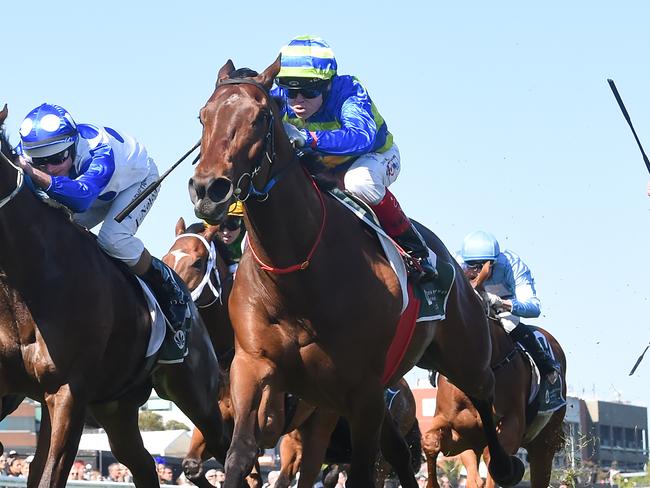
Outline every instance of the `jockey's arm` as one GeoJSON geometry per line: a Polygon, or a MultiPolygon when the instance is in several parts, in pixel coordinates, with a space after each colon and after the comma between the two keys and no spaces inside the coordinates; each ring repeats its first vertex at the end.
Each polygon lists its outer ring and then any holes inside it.
{"type": "Polygon", "coordinates": [[[112,148],[107,144],[101,144],[90,150],[91,157],[89,163],[82,165],[87,166],[78,177],[73,179],[67,176],[52,176],[50,186],[44,189],[49,196],[70,208],[74,212],[82,212],[88,209],[108,184],[115,171],[115,162],[112,148]]]}
{"type": "Polygon", "coordinates": [[[514,315],[525,318],[534,318],[539,316],[541,312],[540,302],[536,295],[533,278],[529,268],[520,259],[512,265],[513,278],[515,285],[515,297],[508,300],[504,300],[504,304],[514,315]]]}
{"type": "Polygon", "coordinates": [[[377,127],[372,114],[371,102],[367,96],[356,95],[347,98],[341,107],[340,118],[341,128],[330,130],[322,130],[307,134],[307,145],[313,147],[313,141],[316,140],[315,149],[322,152],[333,155],[360,155],[370,152],[374,146],[377,133],[377,127]]]}

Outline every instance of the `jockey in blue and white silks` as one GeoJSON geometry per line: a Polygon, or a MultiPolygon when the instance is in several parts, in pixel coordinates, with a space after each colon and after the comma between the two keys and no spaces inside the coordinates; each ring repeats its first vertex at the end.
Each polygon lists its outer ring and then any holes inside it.
{"type": "MultiPolygon", "coordinates": [[[[191,300],[165,264],[150,255],[141,241],[134,235],[156,199],[158,191],[154,191],[128,216],[119,224],[114,217],[158,177],[158,169],[142,144],[132,137],[110,128],[87,124],[76,124],[71,115],[64,108],[57,105],[44,103],[30,112],[25,118],[19,130],[21,141],[17,148],[21,166],[33,183],[50,197],[72,210],[74,221],[90,229],[101,223],[97,243],[109,255],[124,262],[137,275],[147,282],[160,301],[166,314],[175,330],[181,330],[189,316],[188,304],[191,300]]],[[[169,358],[162,357],[160,362],[178,362],[183,360],[185,345],[178,345],[179,351],[169,351],[169,358]]]]}
{"type": "Polygon", "coordinates": [[[498,241],[491,233],[476,230],[465,237],[460,251],[458,260],[464,268],[475,268],[476,272],[482,268],[486,262],[490,263],[490,275],[484,283],[488,303],[498,314],[504,328],[513,339],[521,343],[530,354],[542,374],[547,376],[554,383],[560,366],[538,342],[531,327],[519,321],[519,317],[530,318],[538,317],[541,313],[540,302],[536,295],[533,276],[529,268],[517,254],[508,250],[501,251],[498,241]]]}
{"type": "Polygon", "coordinates": [[[281,68],[276,80],[277,86],[271,91],[272,95],[281,97],[284,101],[283,118],[288,136],[298,146],[307,146],[321,154],[324,165],[334,171],[344,171],[344,185],[346,189],[372,207],[385,231],[420,264],[422,271],[419,280],[433,279],[437,273],[429,257],[429,253],[423,239],[402,210],[398,202],[387,187],[395,181],[401,169],[400,154],[386,123],[363,86],[354,76],[337,75],[337,63],[331,48],[323,39],[311,36],[299,36],[281,49],[281,68]]]}

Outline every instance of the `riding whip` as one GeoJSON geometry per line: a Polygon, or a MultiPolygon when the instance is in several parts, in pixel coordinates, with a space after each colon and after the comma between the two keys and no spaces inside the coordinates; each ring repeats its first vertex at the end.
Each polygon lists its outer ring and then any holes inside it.
{"type": "Polygon", "coordinates": [[[606,79],[613,93],[624,116],[627,122],[631,129],[638,146],[641,152],[647,169],[650,173],[650,161],[647,156],[636,133],[632,123],[630,117],[622,100],[614,82],[612,79],[606,79]]]}
{"type": "Polygon", "coordinates": [[[641,362],[645,354],[648,350],[650,348],[650,344],[648,344],[645,348],[643,352],[639,357],[631,370],[629,374],[629,376],[633,375],[636,370],[641,362]]]}
{"type": "MultiPolygon", "coordinates": [[[[126,207],[114,218],[116,222],[120,223],[143,201],[158,187],[167,176],[197,148],[200,146],[200,140],[189,150],[175,163],[156,180],[152,183],[126,207]]],[[[193,164],[198,160],[200,153],[199,153],[191,164],[193,164]]]]}

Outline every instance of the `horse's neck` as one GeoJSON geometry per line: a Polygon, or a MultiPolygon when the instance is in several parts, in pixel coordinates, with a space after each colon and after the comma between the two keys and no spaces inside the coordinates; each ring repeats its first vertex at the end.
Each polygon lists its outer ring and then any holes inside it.
{"type": "Polygon", "coordinates": [[[298,163],[293,162],[297,167],[289,169],[283,178],[271,191],[267,200],[263,202],[252,202],[247,205],[249,225],[247,227],[248,237],[260,259],[273,266],[280,267],[296,264],[305,258],[317,238],[323,216],[318,190],[313,185],[298,163]]]}
{"type": "Polygon", "coordinates": [[[76,258],[70,248],[70,242],[77,230],[62,221],[66,218],[38,200],[26,186],[13,199],[0,209],[0,238],[2,245],[0,252],[0,267],[6,274],[8,279],[12,284],[21,288],[41,281],[41,277],[52,277],[56,275],[76,258]]]}

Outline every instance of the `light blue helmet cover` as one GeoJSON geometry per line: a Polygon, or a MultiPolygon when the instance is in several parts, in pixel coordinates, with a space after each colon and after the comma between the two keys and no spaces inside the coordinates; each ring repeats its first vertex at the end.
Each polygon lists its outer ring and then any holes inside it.
{"type": "Polygon", "coordinates": [[[493,260],[492,261],[496,260],[500,253],[500,249],[497,239],[491,234],[484,231],[474,231],[464,238],[460,254],[465,262],[493,260]]]}

